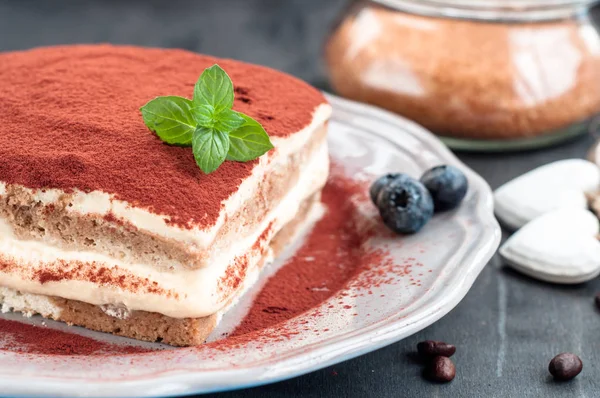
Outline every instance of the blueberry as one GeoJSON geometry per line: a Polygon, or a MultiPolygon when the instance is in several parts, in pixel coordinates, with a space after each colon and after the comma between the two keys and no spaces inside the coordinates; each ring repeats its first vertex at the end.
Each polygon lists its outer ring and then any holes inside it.
{"type": "Polygon", "coordinates": [[[407,176],[395,179],[381,189],[377,198],[377,206],[381,216],[386,226],[395,232],[404,234],[408,234],[417,232],[429,221],[433,214],[434,208],[431,196],[423,184],[416,180],[407,176]]]}
{"type": "Polygon", "coordinates": [[[458,206],[465,196],[468,189],[468,182],[466,177],[460,170],[453,166],[447,165],[443,165],[432,168],[424,173],[420,180],[429,191],[433,200],[436,213],[452,209],[458,206]]]}
{"type": "Polygon", "coordinates": [[[382,188],[387,185],[392,181],[396,179],[401,177],[403,178],[408,176],[398,173],[390,173],[384,175],[380,177],[374,182],[372,184],[369,191],[371,199],[374,204],[377,204],[377,197],[382,188]]]}

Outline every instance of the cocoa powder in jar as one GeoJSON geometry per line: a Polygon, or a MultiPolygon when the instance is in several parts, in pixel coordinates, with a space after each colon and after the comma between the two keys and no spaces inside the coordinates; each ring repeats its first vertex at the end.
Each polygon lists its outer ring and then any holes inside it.
{"type": "Polygon", "coordinates": [[[439,134],[454,137],[480,139],[503,139],[531,137],[558,130],[594,117],[600,110],[600,38],[587,16],[559,21],[507,23],[431,17],[410,14],[376,5],[364,5],[336,28],[326,46],[325,53],[332,87],[343,96],[380,106],[412,119],[439,134]]]}

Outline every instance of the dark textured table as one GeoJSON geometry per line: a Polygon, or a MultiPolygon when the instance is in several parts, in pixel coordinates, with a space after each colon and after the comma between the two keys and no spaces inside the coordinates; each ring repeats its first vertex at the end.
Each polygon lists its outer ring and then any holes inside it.
{"type": "MultiPolygon", "coordinates": [[[[446,317],[423,331],[398,343],[350,361],[291,380],[255,389],[218,395],[222,397],[288,397],[299,396],[332,397],[556,397],[569,396],[600,397],[600,347],[598,335],[600,316],[594,309],[593,296],[600,287],[598,280],[572,287],[561,287],[536,282],[504,268],[498,258],[494,258],[477,280],[465,299],[446,317]],[[423,381],[410,355],[417,342],[426,339],[442,339],[456,344],[458,350],[454,358],[457,368],[457,378],[448,385],[436,385],[423,381]],[[580,354],[584,362],[584,371],[574,382],[559,384],[550,380],[546,365],[554,355],[565,350],[580,354]]],[[[45,45],[88,42],[124,43],[148,46],[176,47],[268,65],[298,76],[319,87],[327,88],[320,60],[320,48],[329,28],[344,5],[345,0],[243,0],[151,1],[147,0],[55,1],[0,0],[0,51],[23,49],[45,45]]],[[[458,154],[461,159],[485,178],[493,188],[535,167],[557,159],[583,156],[593,140],[587,137],[557,148],[527,153],[490,155],[458,154]]]]}

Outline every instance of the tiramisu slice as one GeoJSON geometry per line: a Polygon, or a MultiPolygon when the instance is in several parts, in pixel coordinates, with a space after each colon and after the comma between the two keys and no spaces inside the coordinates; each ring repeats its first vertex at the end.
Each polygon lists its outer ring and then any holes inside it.
{"type": "Polygon", "coordinates": [[[221,313],[255,278],[262,265],[273,257],[272,245],[283,246],[318,198],[328,174],[326,128],[331,109],[319,91],[288,75],[263,67],[175,50],[148,49],[102,45],[47,48],[0,54],[0,199],[0,298],[3,313],[10,310],[47,317],[88,328],[149,341],[161,341],[173,345],[199,345],[215,327],[221,313]],[[264,127],[274,147],[256,160],[245,162],[227,160],[211,173],[202,172],[195,148],[167,144],[145,125],[140,108],[155,97],[168,96],[190,97],[202,72],[216,63],[230,76],[236,91],[233,110],[251,117],[264,127]]]}

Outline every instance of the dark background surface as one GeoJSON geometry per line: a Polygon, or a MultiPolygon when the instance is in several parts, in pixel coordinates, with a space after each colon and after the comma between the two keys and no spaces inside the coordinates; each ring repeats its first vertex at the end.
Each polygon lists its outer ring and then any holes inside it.
{"type": "MultiPolygon", "coordinates": [[[[599,336],[600,316],[593,307],[593,296],[600,287],[598,280],[574,287],[561,287],[536,282],[504,268],[498,258],[494,258],[480,276],[467,296],[449,315],[425,330],[396,344],[350,361],[291,380],[255,389],[218,395],[221,397],[367,397],[596,397],[600,396],[600,351],[599,336]],[[459,348],[454,358],[457,368],[457,378],[448,385],[436,385],[421,380],[419,367],[409,357],[417,342],[426,339],[439,339],[454,343],[459,348]],[[547,372],[548,362],[556,353],[570,351],[580,355],[585,363],[583,373],[573,382],[561,384],[552,382],[547,372]]],[[[54,1],[0,0],[0,52],[53,44],[103,42],[163,47],[175,47],[267,65],[298,76],[319,87],[327,89],[326,80],[320,58],[320,49],[329,29],[344,6],[346,0],[248,0],[92,1],[86,0],[54,1]]],[[[496,155],[458,154],[461,159],[485,178],[493,188],[537,166],[562,158],[583,157],[593,141],[592,137],[586,137],[560,147],[536,152],[496,155]]]]}

